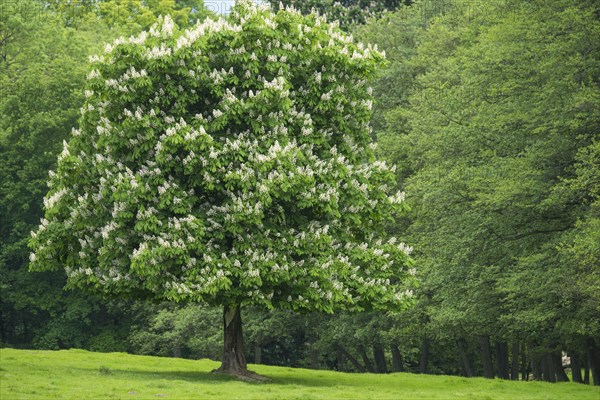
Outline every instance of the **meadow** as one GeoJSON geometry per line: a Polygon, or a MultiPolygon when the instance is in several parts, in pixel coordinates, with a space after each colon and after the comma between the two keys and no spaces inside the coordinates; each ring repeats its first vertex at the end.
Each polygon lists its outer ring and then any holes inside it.
{"type": "Polygon", "coordinates": [[[266,399],[306,400],[317,399],[459,399],[482,400],[502,399],[545,400],[558,399],[600,400],[600,388],[571,383],[517,382],[510,381],[398,373],[385,375],[346,373],[328,371],[252,365],[251,369],[270,378],[269,382],[261,383],[242,382],[226,376],[210,374],[220,364],[210,360],[192,360],[131,355],[123,353],[97,353],[79,350],[46,351],[30,350],[0,349],[0,398],[4,400],[67,399],[266,399]]]}

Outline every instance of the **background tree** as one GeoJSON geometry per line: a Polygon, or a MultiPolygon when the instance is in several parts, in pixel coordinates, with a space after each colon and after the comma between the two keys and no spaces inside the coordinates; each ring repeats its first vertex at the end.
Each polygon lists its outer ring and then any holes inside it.
{"type": "Polygon", "coordinates": [[[277,9],[281,6],[291,6],[305,14],[316,11],[323,15],[326,15],[331,22],[338,21],[342,30],[350,30],[358,24],[363,24],[370,18],[375,18],[380,17],[387,11],[393,11],[403,6],[412,4],[412,0],[345,0],[341,1],[327,0],[310,0],[306,1],[284,0],[280,2],[272,1],[272,6],[277,9]]]}
{"type": "Polygon", "coordinates": [[[65,143],[45,201],[46,216],[32,239],[31,270],[66,270],[69,285],[107,294],[224,305],[224,361],[218,371],[248,377],[242,339],[240,307],[243,303],[278,308],[332,311],[339,306],[357,311],[375,306],[400,308],[411,295],[408,247],[385,235],[382,225],[402,209],[403,193],[394,192],[393,168],[375,160],[369,144],[370,101],[367,84],[383,57],[375,50],[358,44],[319,17],[284,11],[274,14],[249,2],[239,2],[228,21],[207,21],[180,35],[169,17],[146,33],[105,46],[105,54],[94,59],[79,126],[69,143],[65,143]]]}
{"type": "MultiPolygon", "coordinates": [[[[413,84],[406,85],[410,94],[400,99],[397,106],[380,112],[383,116],[382,149],[391,157],[406,157],[411,165],[402,171],[409,176],[407,189],[413,196],[412,224],[408,233],[418,248],[417,258],[423,278],[422,295],[432,297],[427,302],[431,329],[457,345],[457,363],[464,370],[482,368],[485,375],[507,377],[509,341],[517,344],[511,358],[518,361],[520,350],[528,341],[531,345],[530,356],[540,354],[545,380],[563,379],[562,367],[557,367],[558,354],[571,345],[585,350],[584,342],[595,355],[595,344],[584,338],[595,333],[595,323],[574,322],[577,315],[595,301],[577,289],[573,281],[572,265],[582,263],[573,259],[566,265],[558,249],[573,255],[560,242],[593,214],[593,198],[588,190],[567,185],[576,175],[594,177],[589,161],[573,168],[584,153],[590,161],[598,124],[596,113],[598,90],[597,60],[593,56],[598,29],[595,4],[568,1],[551,3],[531,2],[525,5],[510,1],[490,4],[457,1],[449,2],[440,16],[430,19],[419,36],[416,52],[397,62],[413,71],[413,84]],[[469,359],[475,343],[480,349],[480,368],[469,359]],[[580,340],[571,328],[583,325],[580,340]],[[478,332],[474,338],[467,332],[478,332]]],[[[587,281],[598,282],[591,268],[585,268],[587,281]]],[[[384,96],[378,106],[391,104],[384,96]]]]}
{"type": "Polygon", "coordinates": [[[87,32],[76,32],[63,26],[58,16],[46,11],[40,2],[24,1],[3,5],[0,21],[0,95],[0,221],[0,279],[1,339],[3,343],[19,346],[35,345],[46,348],[57,348],[61,346],[83,346],[87,344],[82,330],[96,335],[98,326],[92,328],[89,317],[101,311],[93,303],[74,293],[68,294],[63,293],[64,278],[62,274],[46,273],[36,277],[28,273],[28,245],[29,233],[39,222],[39,218],[43,215],[42,202],[49,170],[56,165],[56,155],[60,149],[60,144],[76,121],[83,94],[81,88],[85,80],[85,62],[88,50],[94,47],[94,35],[87,32]]]}
{"type": "Polygon", "coordinates": [[[196,304],[191,304],[183,306],[173,303],[162,303],[154,306],[147,303],[140,303],[136,304],[135,314],[139,316],[132,327],[131,333],[127,339],[133,352],[141,354],[199,359],[200,358],[218,359],[223,345],[222,333],[218,325],[221,315],[220,310],[213,308],[201,307],[196,304]]]}
{"type": "MultiPolygon", "coordinates": [[[[142,30],[147,30],[156,20],[160,15],[170,15],[178,26],[186,28],[194,25],[197,21],[201,21],[211,14],[205,7],[203,0],[116,0],[84,0],[75,2],[68,0],[53,0],[46,2],[46,6],[61,16],[66,26],[79,28],[93,22],[118,30],[120,34],[130,34],[137,33],[142,30]]],[[[110,38],[105,36],[106,41],[110,38]]]]}

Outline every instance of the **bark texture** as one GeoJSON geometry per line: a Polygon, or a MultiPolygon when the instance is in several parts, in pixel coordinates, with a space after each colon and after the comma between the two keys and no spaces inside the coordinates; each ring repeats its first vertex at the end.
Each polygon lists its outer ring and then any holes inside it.
{"type": "Polygon", "coordinates": [[[246,380],[266,380],[266,378],[248,370],[245,354],[245,348],[243,339],[241,313],[240,308],[237,304],[236,306],[225,306],[223,315],[224,337],[224,348],[221,366],[212,372],[231,375],[246,380]]]}

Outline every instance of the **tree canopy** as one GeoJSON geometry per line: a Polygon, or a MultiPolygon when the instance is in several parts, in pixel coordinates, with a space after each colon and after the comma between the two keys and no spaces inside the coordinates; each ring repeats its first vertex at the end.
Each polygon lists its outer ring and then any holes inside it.
{"type": "Polygon", "coordinates": [[[331,310],[338,302],[350,308],[363,308],[372,303],[395,305],[408,296],[408,247],[386,237],[380,226],[402,208],[403,193],[393,193],[393,168],[375,160],[369,144],[369,90],[367,81],[383,57],[375,50],[356,43],[317,16],[304,17],[293,11],[282,10],[277,15],[242,2],[231,20],[207,21],[180,35],[168,16],[146,33],[106,45],[105,54],[94,57],[80,125],[63,149],[45,201],[46,216],[33,238],[32,270],[65,267],[71,286],[86,286],[110,293],[141,293],[161,299],[202,301],[214,304],[239,304],[243,302],[283,307],[331,310]]]}
{"type": "Polygon", "coordinates": [[[383,225],[403,210],[404,193],[395,189],[394,168],[375,159],[370,134],[371,89],[368,84],[384,57],[374,48],[360,44],[318,15],[305,16],[290,8],[274,14],[266,7],[239,1],[229,19],[207,20],[182,33],[167,15],[146,32],[106,44],[104,54],[93,56],[79,125],[59,156],[56,172],[50,172],[50,190],[44,200],[45,217],[32,238],[31,270],[65,269],[69,285],[105,294],[177,301],[191,301],[225,306],[226,348],[231,309],[238,313],[241,304],[332,312],[336,307],[357,310],[374,307],[400,309],[411,299],[413,279],[408,246],[387,235],[383,225]]]}

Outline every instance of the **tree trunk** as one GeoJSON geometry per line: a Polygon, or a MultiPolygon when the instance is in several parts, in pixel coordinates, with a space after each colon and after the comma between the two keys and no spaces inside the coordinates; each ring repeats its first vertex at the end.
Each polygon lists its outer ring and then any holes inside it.
{"type": "Polygon", "coordinates": [[[467,350],[467,344],[465,338],[460,338],[457,342],[460,355],[461,362],[462,368],[466,377],[473,377],[473,369],[471,365],[471,361],[469,359],[467,350]]]}
{"type": "Polygon", "coordinates": [[[311,369],[315,369],[316,370],[320,368],[319,357],[319,353],[317,349],[314,344],[311,346],[310,353],[311,369]]]}
{"type": "Polygon", "coordinates": [[[177,358],[181,358],[182,356],[181,345],[178,343],[174,345],[173,350],[173,357],[177,358]]]}
{"type": "Polygon", "coordinates": [[[551,354],[547,353],[542,356],[542,362],[543,380],[547,382],[555,383],[556,381],[556,376],[553,365],[552,358],[551,354]]]}
{"type": "Polygon", "coordinates": [[[224,348],[221,366],[212,373],[221,373],[235,376],[242,379],[249,380],[265,380],[266,378],[248,370],[245,354],[245,349],[243,339],[241,314],[239,304],[232,306],[225,306],[223,315],[224,337],[224,348]]]}
{"type": "Polygon", "coordinates": [[[534,380],[541,381],[543,372],[541,366],[541,362],[540,358],[536,353],[531,343],[528,344],[529,350],[529,354],[531,362],[531,368],[534,380]]]}
{"type": "Polygon", "coordinates": [[[596,343],[594,339],[590,338],[589,340],[590,368],[593,380],[593,385],[600,386],[600,348],[596,343]]]}
{"type": "Polygon", "coordinates": [[[365,366],[369,373],[370,372],[374,373],[375,369],[367,354],[365,349],[363,345],[356,346],[365,366]]]}
{"type": "Polygon", "coordinates": [[[429,341],[426,337],[422,342],[420,350],[420,355],[419,370],[421,374],[427,374],[429,355],[429,341]]]}
{"type": "Polygon", "coordinates": [[[591,358],[589,350],[586,350],[585,357],[585,366],[583,382],[586,385],[590,383],[590,370],[591,358]]]}
{"type": "Polygon", "coordinates": [[[508,344],[505,342],[497,342],[495,348],[496,346],[496,353],[497,369],[499,378],[504,379],[509,379],[509,373],[508,350],[508,344]]]}
{"type": "Polygon", "coordinates": [[[393,372],[403,372],[404,369],[403,364],[403,359],[402,355],[399,350],[398,346],[394,344],[391,345],[392,361],[392,368],[393,372]]]}
{"type": "Polygon", "coordinates": [[[384,349],[381,344],[373,344],[373,352],[375,364],[376,372],[384,374],[388,373],[387,363],[386,361],[384,349]]]}
{"type": "Polygon", "coordinates": [[[566,382],[570,381],[563,367],[562,362],[562,354],[563,353],[559,352],[555,354],[552,354],[551,356],[554,367],[554,371],[556,376],[556,381],[559,382],[566,382]]]}
{"type": "Polygon", "coordinates": [[[0,312],[0,345],[3,345],[8,342],[7,341],[5,330],[4,318],[3,317],[2,312],[0,312]]]}
{"type": "Polygon", "coordinates": [[[578,353],[576,352],[569,352],[568,354],[570,358],[571,364],[571,369],[573,382],[580,383],[584,382],[583,381],[581,371],[581,361],[578,353]]]}
{"type": "Polygon", "coordinates": [[[254,362],[256,364],[261,364],[262,362],[262,349],[261,345],[257,344],[255,347],[254,362]]]}
{"type": "Polygon", "coordinates": [[[490,379],[494,379],[494,374],[491,353],[491,347],[489,342],[489,338],[486,336],[480,336],[479,339],[481,349],[482,361],[484,372],[484,377],[490,379]]]}
{"type": "Polygon", "coordinates": [[[366,368],[362,366],[355,357],[352,356],[345,348],[340,345],[336,343],[335,345],[334,343],[334,348],[343,356],[347,358],[353,365],[358,372],[366,373],[366,368]]]}
{"type": "Polygon", "coordinates": [[[526,345],[522,343],[521,350],[521,380],[524,381],[528,381],[529,379],[528,363],[526,349],[526,345]]]}
{"type": "MultiPolygon", "coordinates": [[[[22,343],[28,343],[29,341],[29,337],[27,321],[26,317],[24,313],[21,313],[22,317],[23,329],[23,338],[22,343]]],[[[62,346],[59,342],[59,346],[61,346],[62,348],[62,346]]]]}
{"type": "Polygon", "coordinates": [[[518,380],[519,378],[519,362],[520,348],[518,340],[515,339],[512,345],[512,349],[511,372],[511,380],[518,380]]]}

